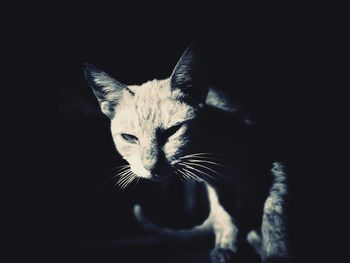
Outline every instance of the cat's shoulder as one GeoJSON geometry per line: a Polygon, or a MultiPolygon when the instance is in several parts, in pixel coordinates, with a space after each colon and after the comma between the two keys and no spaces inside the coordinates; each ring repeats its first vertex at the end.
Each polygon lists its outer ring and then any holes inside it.
{"type": "Polygon", "coordinates": [[[210,85],[209,90],[206,99],[206,105],[212,107],[216,108],[225,112],[234,114],[235,113],[239,111],[238,103],[232,99],[229,95],[222,90],[216,87],[210,85]]]}
{"type": "Polygon", "coordinates": [[[217,119],[230,121],[231,124],[233,121],[237,123],[241,123],[241,125],[248,127],[254,126],[254,122],[249,112],[244,107],[242,102],[234,98],[222,89],[217,87],[211,86],[209,88],[208,94],[206,98],[206,108],[207,108],[206,112],[210,115],[217,119]]]}

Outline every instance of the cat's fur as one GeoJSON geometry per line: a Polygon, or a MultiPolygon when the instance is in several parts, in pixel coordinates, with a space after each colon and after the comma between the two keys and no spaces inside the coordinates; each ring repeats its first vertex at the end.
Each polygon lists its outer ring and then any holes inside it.
{"type": "Polygon", "coordinates": [[[157,227],[144,216],[139,205],[134,208],[136,217],[146,229],[162,235],[180,236],[187,238],[193,235],[215,232],[215,247],[211,254],[211,262],[231,262],[237,252],[241,242],[247,239],[260,254],[263,262],[287,262],[291,257],[287,238],[285,208],[285,202],[287,193],[286,174],[283,164],[271,162],[257,142],[251,128],[235,115],[236,110],[228,98],[221,92],[209,87],[199,49],[192,44],[186,50],[177,64],[170,78],[163,80],[153,80],[139,86],[122,84],[94,66],[87,64],[85,68],[86,77],[98,100],[102,110],[111,120],[111,131],[117,150],[129,164],[121,173],[121,186],[124,187],[137,177],[155,180],[163,180],[172,175],[196,180],[206,185],[210,204],[209,218],[201,225],[188,230],[177,231],[157,227]],[[230,166],[221,166],[222,162],[230,166]]]}

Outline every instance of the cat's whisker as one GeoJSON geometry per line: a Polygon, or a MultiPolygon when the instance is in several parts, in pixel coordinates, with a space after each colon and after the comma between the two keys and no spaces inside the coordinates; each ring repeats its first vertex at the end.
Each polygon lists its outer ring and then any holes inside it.
{"type": "Polygon", "coordinates": [[[197,176],[184,168],[185,167],[181,167],[181,168],[177,170],[180,172],[181,172],[182,176],[187,179],[192,180],[197,180],[198,176],[197,176]]]}
{"type": "Polygon", "coordinates": [[[121,186],[121,189],[125,189],[136,177],[132,172],[128,175],[128,179],[125,181],[124,182],[121,186]]]}
{"type": "Polygon", "coordinates": [[[126,165],[121,165],[114,168],[112,169],[120,169],[124,167],[128,167],[131,165],[129,164],[124,164],[126,165]]]}
{"type": "MultiPolygon", "coordinates": [[[[131,176],[129,177],[131,177],[129,181],[128,182],[127,187],[129,185],[137,179],[141,178],[139,177],[135,174],[132,172],[131,176]]],[[[137,184],[137,181],[136,182],[137,184]]]]}
{"type": "Polygon", "coordinates": [[[194,155],[190,154],[192,155],[186,155],[179,158],[181,160],[193,159],[206,160],[217,161],[221,161],[221,157],[220,159],[218,155],[212,155],[214,156],[208,155],[194,155]]]}
{"type": "Polygon", "coordinates": [[[122,170],[113,176],[112,179],[118,177],[120,178],[123,177],[123,176],[131,171],[129,167],[125,167],[127,168],[123,168],[126,170],[122,170]]]}
{"type": "Polygon", "coordinates": [[[197,152],[199,153],[194,153],[186,155],[187,156],[194,155],[192,156],[201,155],[220,155],[216,153],[204,152],[197,152]]]}
{"type": "Polygon", "coordinates": [[[195,168],[190,165],[190,164],[181,163],[178,165],[182,165],[192,170],[199,172],[199,173],[204,175],[212,179],[216,179],[207,173],[201,170],[195,168]]]}
{"type": "Polygon", "coordinates": [[[194,178],[196,175],[192,173],[192,175],[190,174],[188,170],[187,170],[183,167],[182,167],[178,170],[181,172],[187,175],[185,176],[190,179],[194,179],[194,178]]]}
{"type": "Polygon", "coordinates": [[[183,177],[181,174],[180,176],[177,170],[175,170],[173,171],[174,175],[175,175],[179,177],[183,177]]]}
{"type": "Polygon", "coordinates": [[[126,182],[129,177],[130,176],[126,176],[124,177],[123,178],[123,179],[118,181],[116,184],[116,186],[119,186],[117,187],[122,188],[122,185],[126,182]]]}
{"type": "Polygon", "coordinates": [[[109,170],[109,172],[117,172],[127,168],[131,166],[128,164],[126,165],[124,165],[118,166],[109,170]]]}
{"type": "Polygon", "coordinates": [[[122,177],[123,176],[132,170],[129,169],[124,171],[123,171],[119,173],[116,175],[114,176],[116,177],[119,176],[117,177],[122,177]]]}
{"type": "Polygon", "coordinates": [[[137,176],[136,184],[138,184],[141,178],[140,176],[137,176]]]}
{"type": "Polygon", "coordinates": [[[184,172],[180,170],[178,170],[182,175],[183,178],[188,180],[192,178],[187,174],[184,172]]]}
{"type": "Polygon", "coordinates": [[[183,168],[181,169],[187,180],[191,180],[200,181],[200,178],[199,177],[195,175],[190,175],[192,174],[188,173],[188,170],[187,170],[183,168]]]}
{"type": "Polygon", "coordinates": [[[184,160],[193,159],[198,160],[204,160],[217,161],[221,161],[221,159],[212,157],[204,156],[184,156],[179,158],[180,160],[184,160]]]}
{"type": "Polygon", "coordinates": [[[189,176],[192,175],[191,178],[197,181],[202,181],[202,179],[195,174],[185,168],[181,168],[188,173],[186,174],[189,174],[189,176]]]}
{"type": "Polygon", "coordinates": [[[208,167],[207,166],[196,163],[182,162],[189,165],[193,165],[199,167],[201,167],[210,171],[220,176],[222,176],[222,174],[221,174],[215,170],[208,167]]]}
{"type": "Polygon", "coordinates": [[[103,181],[102,185],[104,185],[117,177],[120,177],[120,173],[121,174],[126,171],[127,171],[130,166],[131,165],[121,165],[123,166],[119,166],[115,168],[113,168],[107,172],[109,173],[113,171],[113,172],[117,172],[117,174],[110,176],[103,181]]]}
{"type": "MultiPolygon", "coordinates": [[[[129,185],[133,182],[138,178],[135,174],[132,174],[132,177],[129,183],[127,184],[129,185]]],[[[137,182],[136,181],[136,183],[137,183],[137,182]]]]}
{"type": "Polygon", "coordinates": [[[213,158],[219,158],[220,156],[219,154],[213,153],[192,153],[194,154],[189,154],[182,157],[180,158],[195,157],[202,158],[206,157],[213,158]]]}
{"type": "Polygon", "coordinates": [[[130,166],[126,166],[126,167],[119,168],[116,172],[117,172],[117,175],[122,172],[127,170],[130,169],[130,166]]]}
{"type": "Polygon", "coordinates": [[[183,173],[179,168],[177,171],[182,174],[179,175],[185,179],[189,179],[185,173],[184,175],[184,171],[183,173]]]}
{"type": "Polygon", "coordinates": [[[219,166],[222,167],[229,167],[227,166],[216,162],[205,160],[190,159],[186,159],[187,162],[193,162],[206,163],[219,166]]]}
{"type": "Polygon", "coordinates": [[[211,160],[220,160],[220,159],[216,157],[206,156],[183,156],[179,158],[182,159],[189,159],[193,158],[198,159],[202,160],[200,159],[211,160]]]}
{"type": "Polygon", "coordinates": [[[125,189],[129,183],[132,178],[132,177],[131,173],[128,177],[128,179],[121,185],[121,189],[125,189]]]}
{"type": "Polygon", "coordinates": [[[129,179],[132,174],[132,172],[130,169],[128,172],[122,175],[116,184],[118,186],[121,188],[122,185],[129,179]]]}
{"type": "Polygon", "coordinates": [[[130,170],[124,173],[124,174],[120,176],[120,178],[116,184],[116,185],[120,185],[119,186],[124,182],[127,180],[128,180],[129,177],[132,172],[130,170]]]}
{"type": "MultiPolygon", "coordinates": [[[[127,181],[125,181],[121,186],[120,184],[120,189],[125,189],[126,185],[127,185],[127,181]]],[[[130,177],[129,176],[129,178],[130,178],[130,177]]]]}
{"type": "Polygon", "coordinates": [[[174,173],[175,175],[179,177],[179,178],[183,180],[188,180],[192,178],[189,178],[186,174],[186,176],[182,174],[179,174],[178,171],[175,170],[174,173]]]}
{"type": "Polygon", "coordinates": [[[180,175],[180,179],[186,181],[190,179],[188,177],[187,179],[184,175],[180,175]]]}

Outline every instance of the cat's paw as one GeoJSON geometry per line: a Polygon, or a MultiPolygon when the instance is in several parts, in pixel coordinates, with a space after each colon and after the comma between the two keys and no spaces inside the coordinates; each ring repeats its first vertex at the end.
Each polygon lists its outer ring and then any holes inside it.
{"type": "Polygon", "coordinates": [[[230,263],[236,261],[234,260],[236,257],[236,253],[229,249],[217,248],[213,249],[210,256],[211,263],[230,263]]]}

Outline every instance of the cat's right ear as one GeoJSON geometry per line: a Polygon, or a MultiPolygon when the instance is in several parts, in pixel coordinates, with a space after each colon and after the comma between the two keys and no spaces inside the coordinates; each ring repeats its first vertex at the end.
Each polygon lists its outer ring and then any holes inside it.
{"type": "Polygon", "coordinates": [[[200,47],[196,43],[191,43],[184,52],[175,67],[172,73],[170,80],[170,84],[172,89],[180,89],[186,97],[193,101],[197,103],[204,104],[208,91],[207,72],[205,60],[204,55],[200,47]]]}
{"type": "Polygon", "coordinates": [[[128,91],[132,95],[134,95],[133,92],[128,89],[126,85],[119,82],[113,78],[103,71],[99,69],[93,65],[89,64],[84,64],[84,72],[88,83],[92,89],[100,105],[101,111],[111,119],[114,117],[115,111],[115,107],[120,99],[124,92],[124,91],[128,91]]]}

